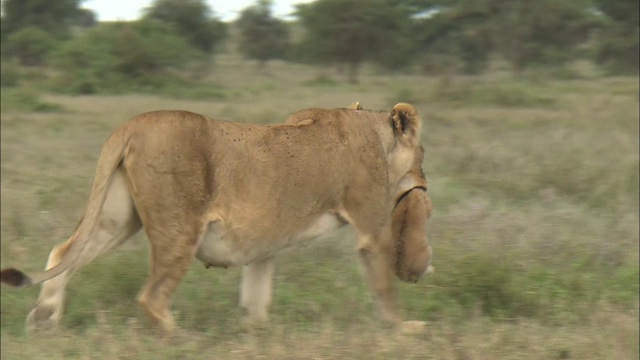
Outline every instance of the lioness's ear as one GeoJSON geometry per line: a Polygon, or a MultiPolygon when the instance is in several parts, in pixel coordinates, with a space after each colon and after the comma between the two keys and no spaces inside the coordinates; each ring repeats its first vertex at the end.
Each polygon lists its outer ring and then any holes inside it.
{"type": "Polygon", "coordinates": [[[398,103],[393,108],[390,115],[393,128],[396,136],[402,136],[404,135],[412,137],[417,137],[420,132],[421,120],[415,108],[409,104],[405,103],[398,103]]]}
{"type": "Polygon", "coordinates": [[[353,102],[347,109],[354,110],[361,110],[363,109],[359,102],[355,101],[357,102],[353,102]]]}

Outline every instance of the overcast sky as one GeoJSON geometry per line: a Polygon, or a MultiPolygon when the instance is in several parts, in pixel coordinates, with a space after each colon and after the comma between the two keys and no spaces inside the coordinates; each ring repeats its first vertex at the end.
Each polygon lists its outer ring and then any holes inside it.
{"type": "MultiPolygon", "coordinates": [[[[81,6],[92,10],[96,13],[99,21],[128,20],[133,20],[140,17],[143,9],[149,6],[153,0],[85,0],[81,6]]],[[[207,0],[209,6],[220,19],[225,20],[235,20],[242,10],[248,6],[256,3],[256,0],[207,0]]],[[[311,2],[313,0],[274,0],[273,13],[279,17],[284,17],[290,14],[294,9],[294,4],[311,2]]]]}

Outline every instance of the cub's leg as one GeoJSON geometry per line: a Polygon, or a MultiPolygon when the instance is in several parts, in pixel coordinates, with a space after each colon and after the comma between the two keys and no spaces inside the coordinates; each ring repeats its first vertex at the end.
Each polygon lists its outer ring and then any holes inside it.
{"type": "MultiPolygon", "coordinates": [[[[116,171],[106,197],[99,220],[86,245],[80,257],[73,268],[43,283],[41,289],[40,294],[26,321],[28,331],[51,328],[55,327],[62,318],[65,293],[66,286],[73,272],[83,266],[88,264],[99,255],[107,252],[115,248],[136,233],[141,227],[140,221],[133,205],[124,176],[121,171],[116,171]]],[[[46,269],[52,268],[65,258],[74,242],[79,241],[75,232],[67,241],[54,247],[49,256],[46,269]]]]}
{"type": "Polygon", "coordinates": [[[268,311],[271,301],[273,276],[275,268],[275,261],[273,257],[269,257],[243,266],[240,293],[240,306],[246,310],[248,320],[264,321],[268,320],[268,311]]]}

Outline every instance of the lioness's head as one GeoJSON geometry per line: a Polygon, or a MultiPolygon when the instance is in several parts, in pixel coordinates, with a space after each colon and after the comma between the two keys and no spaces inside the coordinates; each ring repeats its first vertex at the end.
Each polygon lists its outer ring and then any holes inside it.
{"type": "Polygon", "coordinates": [[[427,191],[427,182],[422,169],[424,150],[419,142],[420,126],[420,121],[414,108],[407,104],[397,104],[391,112],[391,122],[395,129],[398,142],[397,146],[402,147],[401,151],[407,154],[401,157],[406,158],[410,156],[412,160],[408,169],[400,179],[395,190],[395,204],[391,214],[393,239],[395,246],[395,251],[393,255],[395,275],[402,281],[415,282],[421,278],[425,273],[434,271],[431,265],[432,249],[426,236],[426,222],[432,211],[432,203],[427,191]]]}

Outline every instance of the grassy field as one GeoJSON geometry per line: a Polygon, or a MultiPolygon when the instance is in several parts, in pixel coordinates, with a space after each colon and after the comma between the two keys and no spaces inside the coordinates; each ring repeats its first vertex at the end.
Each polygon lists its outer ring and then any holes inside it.
{"type": "Polygon", "coordinates": [[[254,122],[280,122],[290,113],[306,107],[343,107],[356,100],[369,109],[389,109],[398,101],[412,102],[423,115],[424,167],[435,209],[429,228],[437,271],[417,284],[398,284],[401,305],[406,319],[428,320],[428,330],[422,335],[404,335],[385,328],[377,321],[354,249],[354,234],[344,229],[331,238],[284,254],[279,258],[270,323],[253,329],[242,326],[237,306],[239,269],[206,269],[197,261],[179,289],[173,306],[178,324],[189,335],[171,343],[153,338],[134,299],[147,274],[148,245],[142,234],[78,272],[69,284],[66,316],[59,332],[34,336],[24,334],[24,320],[39,290],[1,290],[1,359],[537,359],[637,359],[639,355],[639,202],[638,78],[600,77],[587,67],[560,81],[540,75],[516,79],[497,70],[483,77],[428,77],[380,74],[366,67],[358,84],[346,84],[307,66],[276,63],[257,73],[255,65],[224,55],[209,78],[214,95],[178,88],[174,97],[142,95],[73,97],[37,93],[33,88],[3,89],[1,116],[1,267],[16,266],[31,270],[43,267],[51,247],[67,239],[83,212],[101,144],[115,127],[140,112],[159,109],[186,109],[217,118],[254,122]]]}

